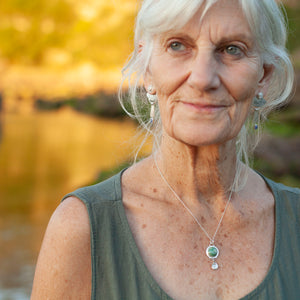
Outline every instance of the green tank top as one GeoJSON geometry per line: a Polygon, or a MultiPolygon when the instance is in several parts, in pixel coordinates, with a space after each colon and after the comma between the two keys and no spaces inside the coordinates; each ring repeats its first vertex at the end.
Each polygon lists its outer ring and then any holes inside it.
{"type": "MultiPolygon", "coordinates": [[[[91,300],[101,299],[106,300],[155,300],[164,299],[173,300],[160,287],[148,270],[142,259],[129,226],[122,202],[121,181],[122,172],[103,182],[92,186],[82,188],[65,196],[64,199],[70,196],[74,196],[82,200],[86,206],[89,216],[91,231],[92,290],[91,300]]],[[[270,300],[300,300],[300,189],[286,187],[263,177],[271,189],[275,198],[276,223],[275,244],[272,262],[268,274],[258,287],[241,299],[270,300]]]]}

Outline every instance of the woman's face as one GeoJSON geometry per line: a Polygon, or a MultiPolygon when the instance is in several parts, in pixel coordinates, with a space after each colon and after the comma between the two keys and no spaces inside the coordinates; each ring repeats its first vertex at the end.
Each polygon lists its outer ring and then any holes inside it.
{"type": "Polygon", "coordinates": [[[251,104],[252,98],[260,91],[264,92],[266,80],[269,72],[263,65],[255,45],[255,40],[239,6],[237,0],[221,0],[210,8],[200,23],[201,10],[197,13],[191,21],[181,30],[169,32],[155,37],[153,52],[145,79],[146,89],[151,83],[159,99],[159,105],[164,132],[176,139],[187,144],[196,146],[222,143],[236,137],[247,117],[251,104]]]}

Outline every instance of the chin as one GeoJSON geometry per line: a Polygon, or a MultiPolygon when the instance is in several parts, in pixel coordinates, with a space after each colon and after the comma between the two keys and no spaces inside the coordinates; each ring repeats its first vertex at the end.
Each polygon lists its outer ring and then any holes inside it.
{"type": "Polygon", "coordinates": [[[214,136],[210,134],[205,134],[201,135],[197,134],[198,135],[196,135],[174,136],[173,138],[177,140],[177,141],[186,145],[196,147],[218,145],[222,144],[229,140],[231,140],[223,137],[220,137],[214,136]]]}
{"type": "Polygon", "coordinates": [[[207,128],[199,129],[199,126],[196,130],[196,128],[191,128],[187,130],[182,128],[183,130],[174,131],[174,133],[173,138],[182,143],[191,146],[199,147],[202,146],[215,145],[219,145],[224,143],[230,140],[234,139],[234,135],[229,132],[226,130],[217,130],[217,128],[207,128]]]}

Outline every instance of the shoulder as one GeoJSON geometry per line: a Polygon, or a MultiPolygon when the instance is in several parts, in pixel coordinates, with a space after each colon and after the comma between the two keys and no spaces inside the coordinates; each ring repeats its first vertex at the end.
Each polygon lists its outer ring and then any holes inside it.
{"type": "MultiPolygon", "coordinates": [[[[75,197],[69,197],[59,205],[53,214],[49,222],[45,235],[41,251],[45,251],[45,243],[51,242],[52,246],[62,242],[64,242],[60,245],[66,248],[67,244],[72,244],[77,247],[74,249],[84,248],[89,246],[90,234],[89,219],[87,211],[85,206],[82,201],[75,197]]],[[[75,255],[79,253],[73,249],[71,250],[75,255]]],[[[67,251],[71,251],[69,250],[65,249],[67,251]]]]}
{"type": "Polygon", "coordinates": [[[49,222],[46,234],[48,234],[54,231],[60,235],[68,234],[68,236],[72,235],[76,235],[77,239],[87,238],[89,235],[89,220],[87,211],[85,206],[83,202],[79,199],[73,196],[72,196],[65,199],[57,208],[53,214],[49,222]]]}
{"type": "Polygon", "coordinates": [[[70,197],[61,203],[52,216],[48,225],[39,256],[33,286],[32,299],[61,299],[68,298],[72,295],[75,297],[79,295],[84,298],[90,295],[91,268],[90,241],[90,231],[88,215],[84,204],[78,199],[74,197],[70,197]]]}
{"type": "Polygon", "coordinates": [[[50,220],[47,230],[48,231],[51,229],[61,229],[62,226],[64,230],[58,231],[63,233],[66,230],[69,230],[73,232],[76,230],[77,231],[77,235],[81,233],[84,234],[89,233],[89,225],[88,216],[86,208],[84,204],[81,200],[74,196],[70,196],[65,199],[57,208],[53,214],[50,220]]]}

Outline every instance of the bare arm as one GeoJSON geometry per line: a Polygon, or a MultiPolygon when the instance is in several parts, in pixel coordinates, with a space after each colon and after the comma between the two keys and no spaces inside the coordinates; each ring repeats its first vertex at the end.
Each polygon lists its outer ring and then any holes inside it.
{"type": "Polygon", "coordinates": [[[88,215],[84,205],[78,198],[70,197],[60,204],[54,213],[48,225],[37,263],[32,292],[31,300],[50,299],[90,299],[91,295],[91,264],[90,241],[90,231],[88,215]]]}

